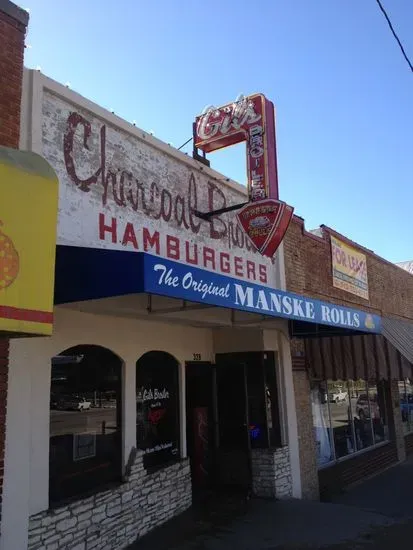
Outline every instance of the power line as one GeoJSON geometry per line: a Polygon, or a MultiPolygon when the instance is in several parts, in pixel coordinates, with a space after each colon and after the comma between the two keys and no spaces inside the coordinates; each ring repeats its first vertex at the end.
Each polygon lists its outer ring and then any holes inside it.
{"type": "Polygon", "coordinates": [[[398,44],[403,55],[410,68],[410,69],[413,73],[413,65],[409,59],[400,40],[397,35],[397,34],[394,29],[389,17],[386,12],[380,0],[376,0],[377,3],[384,16],[393,35],[398,44]]]}

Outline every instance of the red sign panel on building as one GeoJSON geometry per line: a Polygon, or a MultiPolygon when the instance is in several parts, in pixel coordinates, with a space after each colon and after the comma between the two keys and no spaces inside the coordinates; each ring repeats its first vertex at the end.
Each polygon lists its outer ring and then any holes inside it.
{"type": "Polygon", "coordinates": [[[211,152],[244,141],[246,142],[249,203],[238,213],[238,222],[260,253],[270,257],[274,254],[281,242],[292,218],[293,208],[278,199],[278,182],[276,152],[274,105],[261,94],[254,94],[218,108],[210,107],[201,115],[197,117],[194,127],[194,145],[205,152],[211,152]]]}

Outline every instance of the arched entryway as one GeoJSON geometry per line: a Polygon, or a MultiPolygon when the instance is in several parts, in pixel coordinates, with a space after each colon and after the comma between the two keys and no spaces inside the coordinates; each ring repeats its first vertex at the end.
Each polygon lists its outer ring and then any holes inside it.
{"type": "Polygon", "coordinates": [[[95,345],[79,345],[70,348],[52,358],[50,404],[50,415],[49,494],[51,503],[105,487],[110,482],[120,480],[121,476],[122,437],[121,406],[121,379],[122,361],[117,355],[107,348],[95,345]]]}

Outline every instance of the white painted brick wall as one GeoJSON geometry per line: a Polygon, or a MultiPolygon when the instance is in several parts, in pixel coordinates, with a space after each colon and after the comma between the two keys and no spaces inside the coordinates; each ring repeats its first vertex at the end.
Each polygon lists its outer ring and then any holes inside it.
{"type": "MultiPolygon", "coordinates": [[[[195,245],[199,254],[198,267],[222,273],[219,254],[228,254],[231,268],[230,276],[254,282],[252,276],[247,274],[247,260],[256,264],[256,282],[277,288],[279,284],[278,275],[278,252],[273,260],[260,255],[249,242],[237,222],[235,212],[219,215],[209,222],[193,216],[193,210],[207,211],[245,202],[247,198],[241,187],[237,188],[226,183],[226,178],[217,173],[215,177],[199,164],[197,170],[172,148],[170,156],[151,143],[151,137],[131,125],[129,133],[94,114],[45,89],[43,95],[41,116],[42,124],[42,154],[51,163],[59,178],[58,244],[137,251],[143,251],[143,229],[160,232],[160,256],[165,257],[167,253],[166,235],[170,235],[180,241],[180,261],[184,263],[187,242],[192,256],[195,245]],[[108,231],[102,241],[99,232],[99,213],[104,215],[105,225],[110,225],[112,218],[116,219],[117,237],[114,243],[108,231]],[[122,243],[126,224],[131,224],[137,240],[138,249],[130,242],[122,243]],[[203,265],[203,247],[214,250],[216,260],[214,269],[210,261],[203,265]],[[267,284],[258,278],[258,265],[265,267],[268,277],[267,284]],[[75,127],[68,142],[73,114],[83,121],[75,127]],[[93,178],[93,182],[83,184],[73,178],[73,173],[81,181],[93,178]]],[[[62,86],[62,94],[67,93],[62,86]]]]}

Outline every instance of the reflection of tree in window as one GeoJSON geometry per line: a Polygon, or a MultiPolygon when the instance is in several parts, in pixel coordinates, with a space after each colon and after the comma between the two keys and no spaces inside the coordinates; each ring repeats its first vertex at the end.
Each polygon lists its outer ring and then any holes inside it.
{"type": "Polygon", "coordinates": [[[50,406],[50,498],[52,502],[103,486],[108,482],[120,479],[121,471],[121,360],[112,352],[102,347],[91,345],[80,345],[69,349],[52,359],[50,406]]]}

